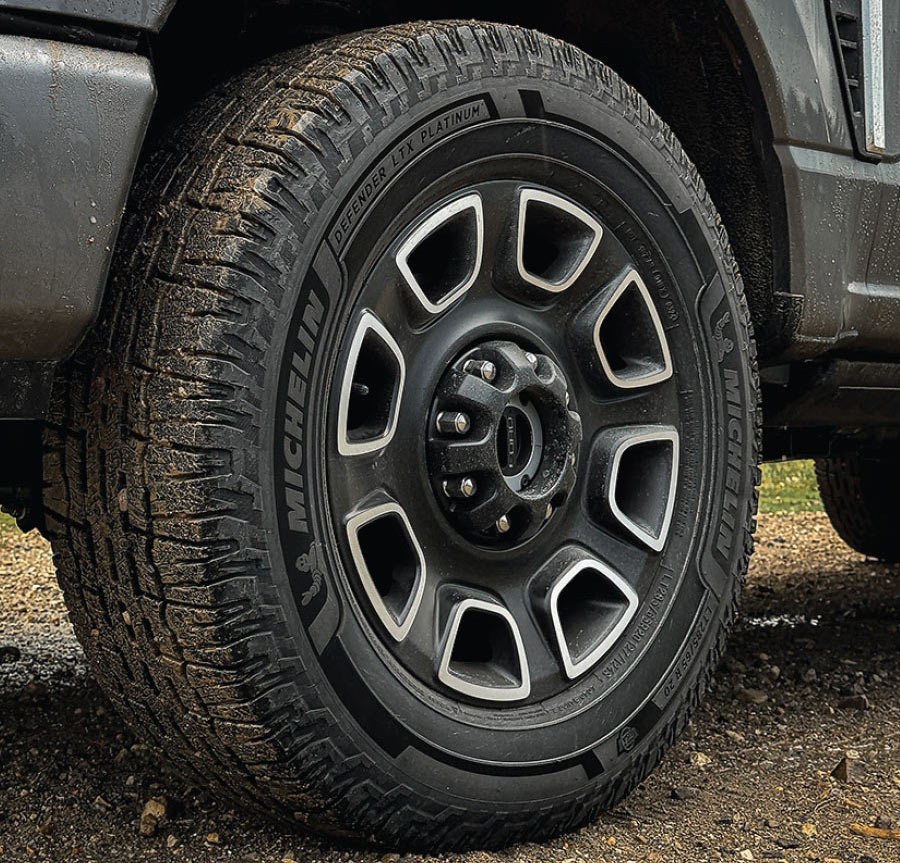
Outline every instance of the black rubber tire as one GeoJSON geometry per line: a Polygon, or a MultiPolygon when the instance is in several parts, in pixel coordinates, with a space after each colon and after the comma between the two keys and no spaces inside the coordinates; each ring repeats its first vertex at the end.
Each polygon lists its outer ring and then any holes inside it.
{"type": "MultiPolygon", "coordinates": [[[[594,59],[545,35],[504,26],[445,23],[396,26],[317,45],[275,58],[215,90],[145,161],[131,198],[102,315],[87,344],[58,375],[46,437],[45,498],[56,566],[74,627],[97,678],[130,725],[183,770],[259,811],[328,831],[343,829],[400,847],[437,849],[538,840],[576,827],[619,800],[647,775],[689,719],[720,657],[752,548],[758,469],[757,373],[746,299],[724,229],[698,175],[673,135],[636,92],[594,59]],[[660,211],[699,260],[686,253],[677,265],[699,268],[684,299],[697,337],[696,358],[708,380],[708,450],[699,453],[704,475],[695,477],[702,510],[676,514],[686,551],[673,574],[698,589],[698,602],[671,612],[680,641],[649,671],[655,698],[618,729],[597,726],[596,748],[578,761],[486,775],[444,765],[413,747],[383,748],[365,710],[338,699],[300,617],[278,540],[272,458],[278,388],[291,320],[303,310],[305,276],[328,225],[388,142],[465,93],[517,94],[525,86],[618,130],[617,152],[639,164],[670,202],[660,211]]],[[[315,579],[306,589],[334,591],[330,567],[302,555],[297,566],[315,579]]],[[[322,494],[317,465],[309,465],[306,502],[313,520],[322,494]]],[[[340,337],[339,318],[322,324],[324,352],[340,337]]],[[[310,534],[309,557],[329,554],[310,534]]]]}
{"type": "Polygon", "coordinates": [[[817,481],[824,508],[836,532],[852,549],[869,556],[890,562],[900,561],[900,504],[895,493],[900,484],[900,458],[892,456],[881,457],[866,454],[836,457],[816,460],[815,465],[817,481]]]}

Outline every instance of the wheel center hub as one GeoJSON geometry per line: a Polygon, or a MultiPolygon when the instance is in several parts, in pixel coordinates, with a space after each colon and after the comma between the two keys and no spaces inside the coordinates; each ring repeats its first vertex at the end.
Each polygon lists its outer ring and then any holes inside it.
{"type": "Polygon", "coordinates": [[[467,537],[480,544],[511,545],[533,537],[550,519],[554,511],[568,498],[576,479],[577,450],[582,436],[580,416],[569,406],[568,386],[560,367],[547,355],[530,352],[509,341],[487,341],[473,347],[448,368],[437,389],[429,423],[428,442],[429,467],[439,502],[451,521],[467,537]]]}

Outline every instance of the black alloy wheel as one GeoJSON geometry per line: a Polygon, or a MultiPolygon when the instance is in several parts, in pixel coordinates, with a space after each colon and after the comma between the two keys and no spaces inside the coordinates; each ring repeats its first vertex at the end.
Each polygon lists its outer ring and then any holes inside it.
{"type": "Polygon", "coordinates": [[[249,806],[323,830],[348,831],[405,849],[498,846],[572,829],[623,797],[652,769],[694,709],[722,650],[750,553],[757,477],[757,377],[746,300],[724,230],[699,177],[671,132],[615,73],[571,47],[534,32],[496,25],[442,23],[399,26],[337,39],[272,59],[214,91],[160,146],[141,172],[98,332],[57,380],[46,467],[53,548],[73,621],[95,673],[129,722],[186,770],[249,806]]]}
{"type": "MultiPolygon", "coordinates": [[[[570,131],[522,124],[517,159],[495,159],[489,142],[484,160],[471,159],[480,135],[472,134],[464,165],[411,201],[403,188],[401,214],[382,235],[388,246],[361,280],[332,383],[325,455],[332,527],[343,550],[348,590],[371,627],[370,637],[387,648],[401,668],[434,690],[435,702],[455,714],[460,696],[473,707],[494,702],[539,703],[565,695],[611,650],[647,598],[659,552],[667,541],[678,492],[682,433],[689,433],[678,398],[678,384],[698,376],[695,362],[675,376],[669,336],[631,253],[605,225],[622,215],[615,203],[603,212],[604,186],[562,166],[550,154],[567,145],[570,131]]],[[[693,345],[675,343],[676,356],[692,356],[693,345]]],[[[671,336],[690,339],[685,327],[671,336]]]]}

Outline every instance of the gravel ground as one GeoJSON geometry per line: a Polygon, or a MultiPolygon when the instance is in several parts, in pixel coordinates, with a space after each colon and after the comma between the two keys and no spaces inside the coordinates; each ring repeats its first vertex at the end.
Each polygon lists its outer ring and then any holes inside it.
{"type": "MultiPolygon", "coordinates": [[[[857,836],[853,826],[900,828],[900,568],[873,563],[845,548],[820,513],[761,516],[758,545],[740,619],[716,687],[659,769],[622,805],[586,829],[544,845],[519,846],[497,854],[447,855],[436,859],[471,863],[637,861],[773,860],[860,863],[900,861],[900,840],[857,836]]],[[[121,725],[87,672],[54,579],[47,545],[36,534],[22,535],[0,526],[0,861],[109,861],[132,860],[219,861],[415,861],[427,859],[333,844],[298,834],[286,834],[226,807],[174,776],[121,725]],[[141,813],[151,798],[165,798],[164,812],[152,836],[140,835],[141,813]]]]}

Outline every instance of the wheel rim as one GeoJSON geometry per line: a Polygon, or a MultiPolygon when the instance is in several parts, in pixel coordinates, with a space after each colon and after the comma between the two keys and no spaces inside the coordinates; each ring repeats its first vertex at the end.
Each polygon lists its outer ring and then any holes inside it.
{"type": "Polygon", "coordinates": [[[598,666],[639,612],[645,597],[645,575],[667,543],[678,489],[681,442],[675,366],[662,318],[632,256],[588,205],[542,183],[494,178],[465,185],[405,219],[363,282],[344,339],[340,385],[332,388],[328,436],[336,451],[328,460],[329,502],[345,564],[347,583],[373,638],[386,645],[397,664],[440,695],[484,706],[520,706],[561,694],[598,666]],[[535,489],[530,483],[540,472],[547,474],[535,489]]]}

